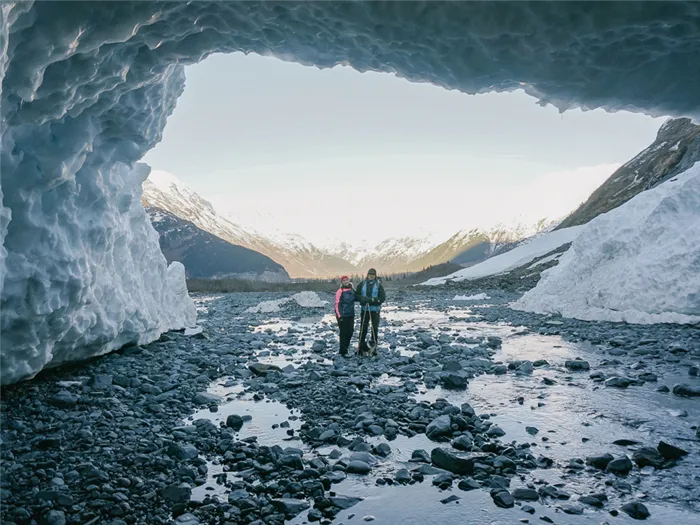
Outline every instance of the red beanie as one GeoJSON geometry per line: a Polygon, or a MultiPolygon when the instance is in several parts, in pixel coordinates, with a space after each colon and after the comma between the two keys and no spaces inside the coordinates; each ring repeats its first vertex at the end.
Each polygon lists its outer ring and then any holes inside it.
{"type": "Polygon", "coordinates": [[[349,276],[345,275],[343,277],[342,275],[340,279],[341,281],[348,280],[349,280],[349,276]]]}

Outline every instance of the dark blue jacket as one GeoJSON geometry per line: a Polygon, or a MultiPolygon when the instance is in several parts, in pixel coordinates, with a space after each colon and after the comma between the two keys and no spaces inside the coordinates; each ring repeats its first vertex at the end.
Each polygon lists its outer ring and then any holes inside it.
{"type": "Polygon", "coordinates": [[[376,279],[371,281],[367,280],[362,281],[356,288],[356,292],[361,305],[361,311],[364,312],[368,309],[372,312],[377,312],[381,311],[381,305],[385,302],[386,298],[385,292],[380,280],[376,279]]]}
{"type": "Polygon", "coordinates": [[[336,317],[341,318],[354,317],[355,311],[354,303],[357,301],[354,290],[351,288],[339,288],[336,293],[335,304],[335,309],[336,317]]]}

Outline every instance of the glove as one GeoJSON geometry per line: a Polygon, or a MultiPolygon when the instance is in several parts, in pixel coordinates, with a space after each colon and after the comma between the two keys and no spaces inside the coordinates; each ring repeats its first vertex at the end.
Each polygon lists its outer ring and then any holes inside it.
{"type": "Polygon", "coordinates": [[[374,305],[379,305],[380,303],[379,299],[377,298],[372,298],[371,300],[371,304],[374,305]]]}

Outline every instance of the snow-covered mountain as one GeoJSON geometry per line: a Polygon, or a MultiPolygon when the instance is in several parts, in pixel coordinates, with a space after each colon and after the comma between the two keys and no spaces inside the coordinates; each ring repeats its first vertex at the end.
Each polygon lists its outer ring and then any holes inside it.
{"type": "Polygon", "coordinates": [[[289,275],[283,267],[268,257],[253,250],[233,244],[197,227],[194,223],[185,220],[159,208],[148,206],[146,210],[154,227],[158,233],[160,248],[168,262],[179,261],[184,265],[187,277],[198,279],[216,279],[229,278],[255,281],[278,282],[289,281],[289,275]]]}
{"type": "Polygon", "coordinates": [[[203,198],[195,191],[172,174],[154,169],[143,184],[143,192],[142,203],[148,208],[158,208],[195,225],[199,228],[234,245],[241,246],[260,253],[281,264],[291,277],[317,277],[334,276],[355,271],[355,267],[350,263],[318,248],[300,236],[279,231],[259,232],[253,227],[233,222],[225,215],[218,212],[211,203],[203,198]]]}

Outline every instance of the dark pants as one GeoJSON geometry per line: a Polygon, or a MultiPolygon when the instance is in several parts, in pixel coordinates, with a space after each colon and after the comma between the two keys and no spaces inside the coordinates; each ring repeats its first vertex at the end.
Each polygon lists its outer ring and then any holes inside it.
{"type": "Polygon", "coordinates": [[[346,355],[348,350],[353,333],[354,329],[354,317],[343,317],[338,319],[339,333],[340,344],[339,345],[340,355],[346,355]]]}
{"type": "Polygon", "coordinates": [[[361,314],[360,344],[362,349],[367,349],[366,339],[367,331],[371,323],[371,342],[373,346],[377,344],[378,338],[378,329],[380,318],[380,312],[375,312],[366,311],[361,314]]]}

